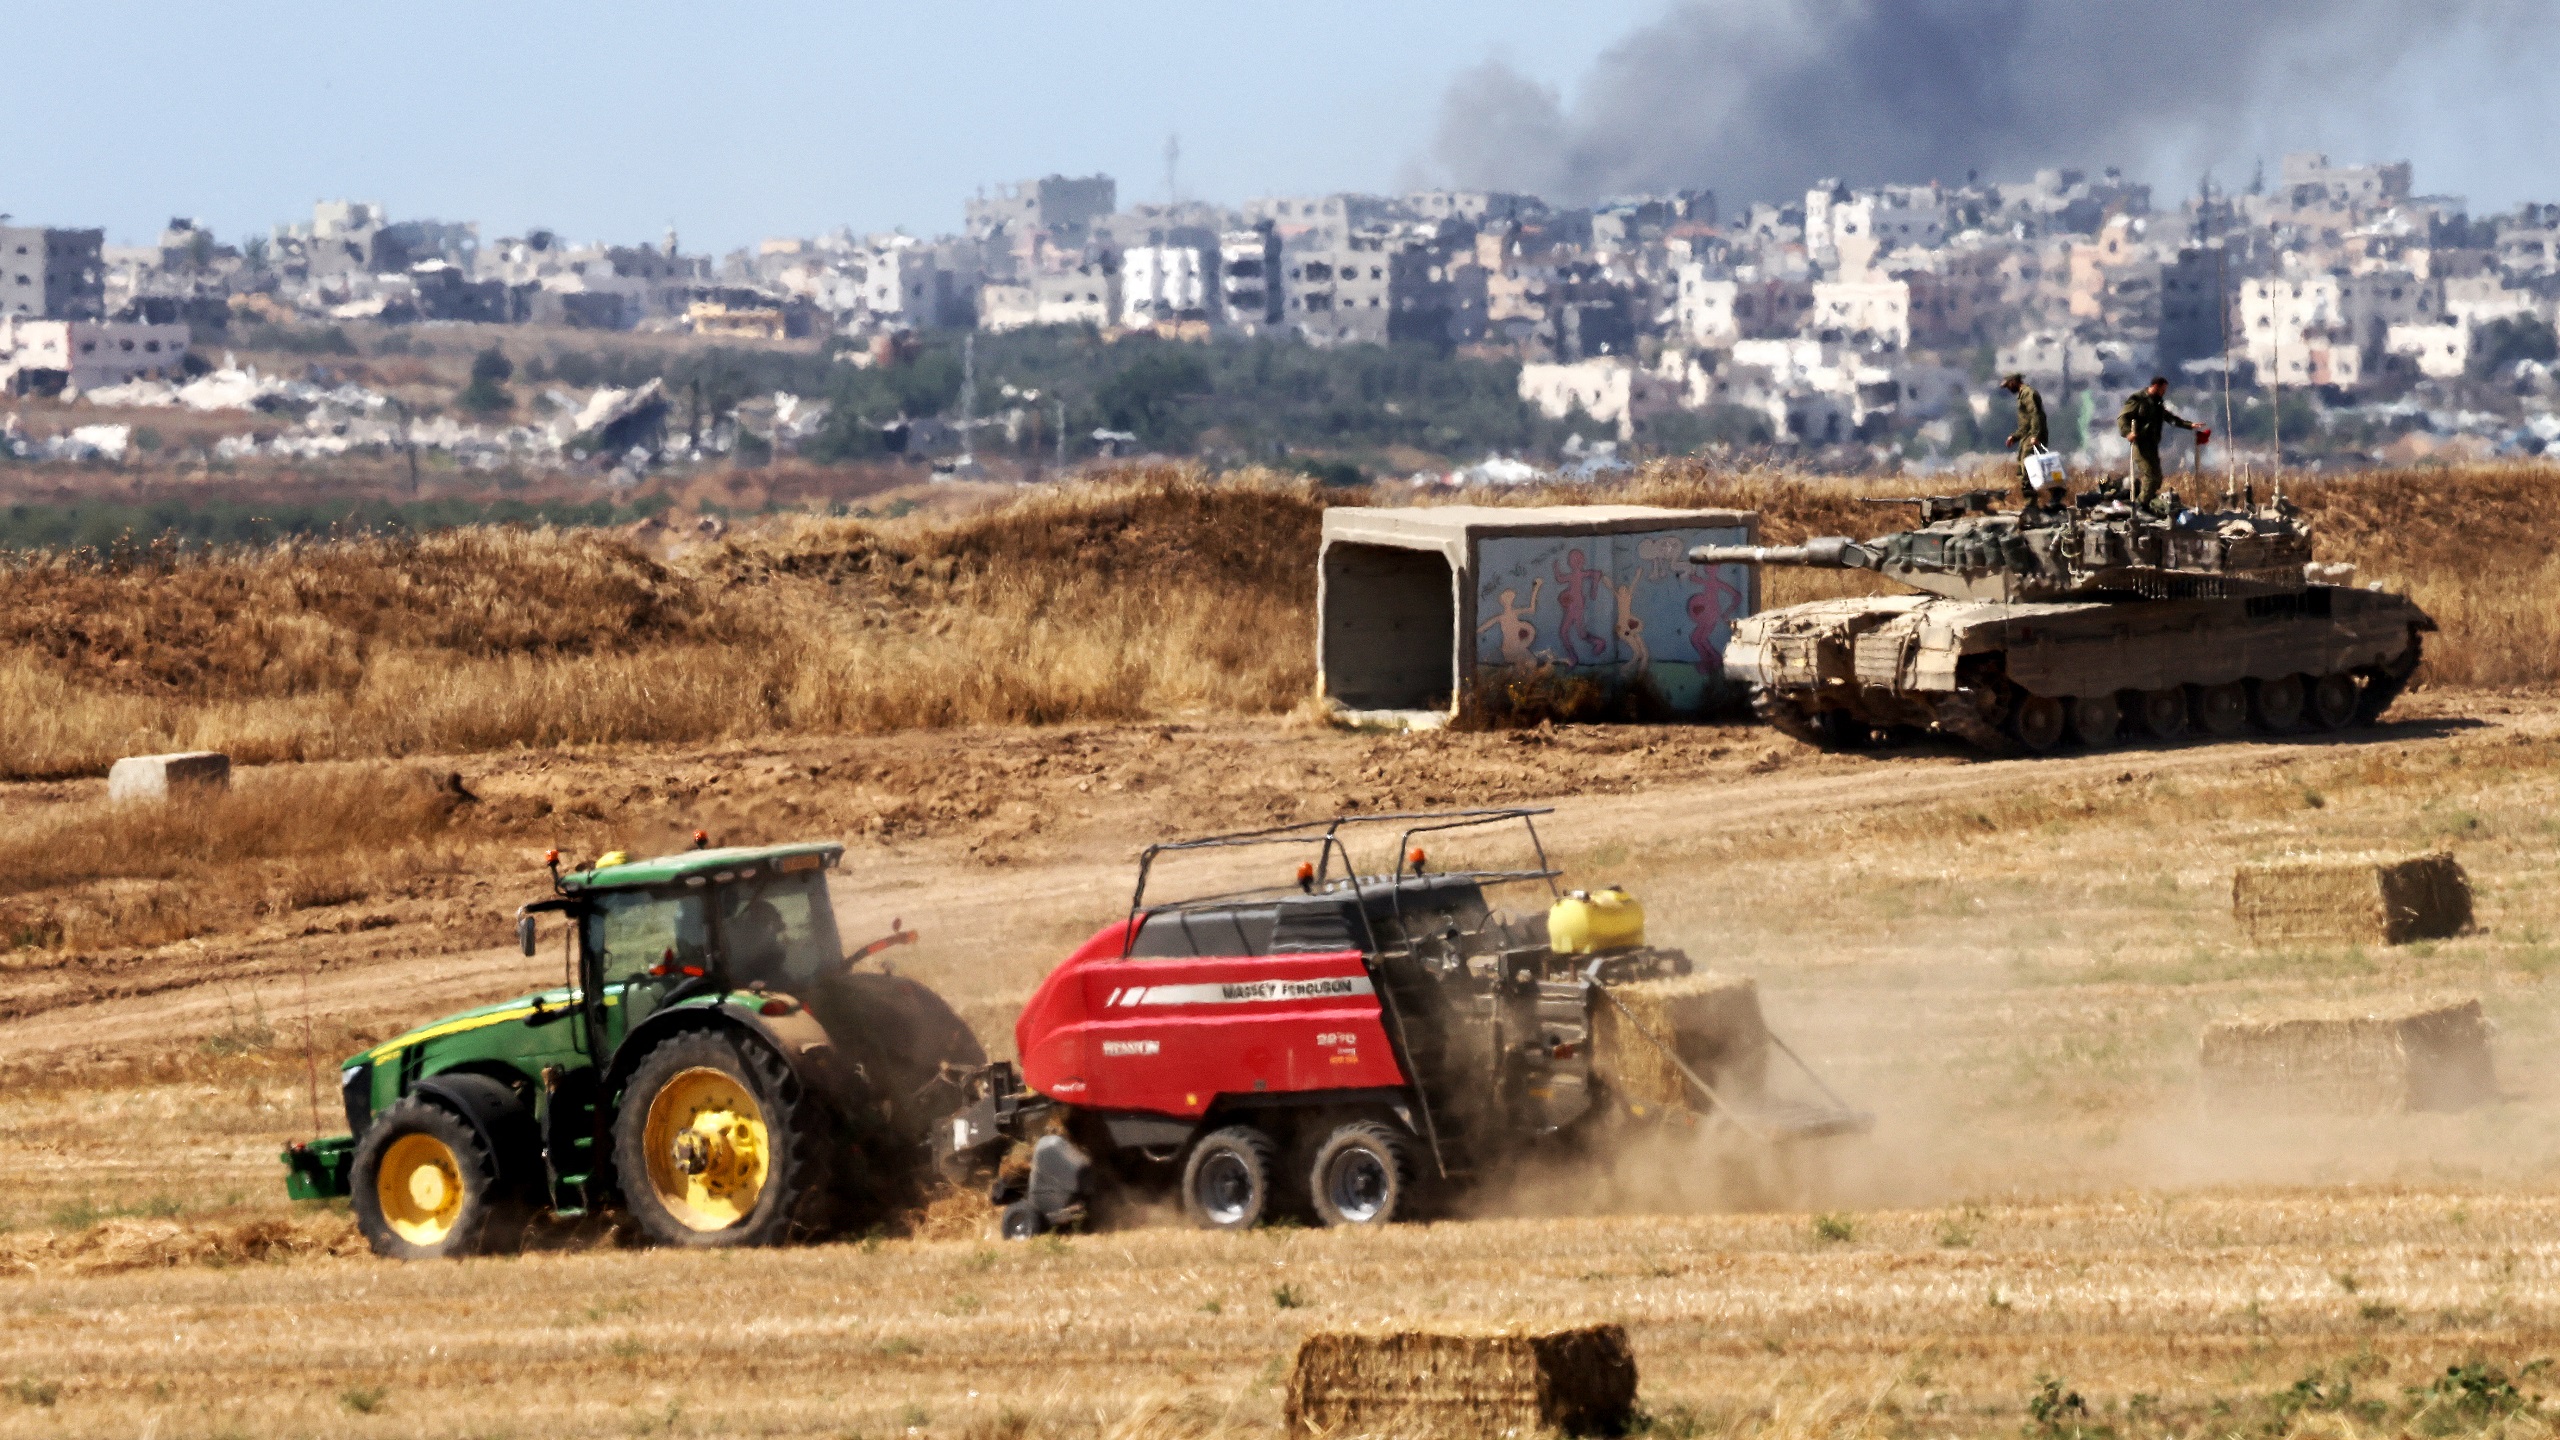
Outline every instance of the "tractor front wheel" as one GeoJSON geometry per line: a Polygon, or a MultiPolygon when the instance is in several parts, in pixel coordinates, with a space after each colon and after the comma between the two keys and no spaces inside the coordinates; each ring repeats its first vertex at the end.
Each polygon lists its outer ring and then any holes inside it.
{"type": "Polygon", "coordinates": [[[1402,1131],[1379,1121],[1357,1121],[1337,1127],[1318,1150],[1310,1169],[1310,1188],[1317,1216],[1327,1226],[1374,1226],[1386,1224],[1411,1211],[1419,1167],[1413,1144],[1402,1131]]]}
{"type": "Polygon", "coordinates": [[[455,1258],[510,1249],[521,1231],[522,1207],[500,1193],[497,1165],[470,1125],[448,1108],[413,1095],[400,1101],[368,1127],[352,1166],[352,1206],[360,1229],[377,1255],[406,1260],[455,1258]]]}
{"type": "Polygon", "coordinates": [[[823,1230],[830,1202],[835,1126],[821,1098],[802,1087],[781,1060],[761,1045],[721,1032],[693,1031],[658,1043],[631,1074],[615,1122],[615,1163],[626,1208],[643,1233],[654,1243],[685,1248],[723,1248],[784,1244],[823,1230]]]}

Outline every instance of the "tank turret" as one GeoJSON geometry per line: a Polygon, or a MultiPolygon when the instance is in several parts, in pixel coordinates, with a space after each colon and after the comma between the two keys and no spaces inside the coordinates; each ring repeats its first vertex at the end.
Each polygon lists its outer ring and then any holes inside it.
{"type": "Polygon", "coordinates": [[[2404,597],[2345,585],[2353,567],[2315,564],[2310,525],[2279,493],[2268,505],[2235,493],[2210,510],[2171,504],[2166,516],[2141,511],[2102,491],[2066,507],[1999,511],[1992,491],[1874,501],[1919,506],[1920,525],[1863,540],[1827,536],[1788,546],[1696,546],[1691,562],[1870,571],[1917,594],[1816,600],[1743,618],[1724,653],[1726,676],[1751,686],[1755,711],[1787,734],[1835,749],[1936,731],[1989,750],[2040,752],[2069,741],[2104,746],[2128,729],[2160,737],[2337,728],[2376,720],[2408,681],[2433,621],[2404,597]]]}

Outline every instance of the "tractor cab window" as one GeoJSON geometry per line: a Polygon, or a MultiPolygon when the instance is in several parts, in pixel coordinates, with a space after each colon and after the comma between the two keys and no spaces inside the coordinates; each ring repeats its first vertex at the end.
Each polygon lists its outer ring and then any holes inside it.
{"type": "Polygon", "coordinates": [[[590,953],[599,954],[602,982],[607,985],[626,982],[663,967],[663,974],[706,969],[709,949],[704,898],[699,892],[610,891],[597,896],[586,922],[586,942],[590,953]]]}
{"type": "Polygon", "coordinates": [[[714,892],[729,982],[739,986],[761,983],[785,991],[803,991],[824,970],[842,963],[842,951],[822,870],[812,869],[789,874],[771,873],[721,886],[714,892]]]}

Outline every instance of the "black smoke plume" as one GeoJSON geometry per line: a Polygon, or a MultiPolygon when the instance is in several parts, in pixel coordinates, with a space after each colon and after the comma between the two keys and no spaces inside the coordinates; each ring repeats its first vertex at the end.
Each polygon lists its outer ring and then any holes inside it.
{"type": "Polygon", "coordinates": [[[2185,184],[2208,166],[2241,167],[2268,137],[2299,144],[2319,115],[2363,103],[2414,55],[2485,25],[2522,33],[2555,23],[2553,0],[2009,0],[1692,0],[1615,44],[1580,82],[1572,104],[1496,60],[1461,74],[1444,97],[1433,157],[1443,175],[1463,186],[1532,192],[1568,204],[1633,193],[1712,187],[1731,201],[1799,196],[1815,177],[1838,175],[1854,184],[2017,177],[2042,167],[2111,165],[2185,184]]]}

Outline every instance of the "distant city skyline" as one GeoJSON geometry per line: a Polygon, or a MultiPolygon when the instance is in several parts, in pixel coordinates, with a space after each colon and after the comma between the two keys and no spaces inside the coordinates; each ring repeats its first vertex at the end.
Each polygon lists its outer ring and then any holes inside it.
{"type": "MultiPolygon", "coordinates": [[[[9,66],[20,114],[54,118],[43,144],[16,147],[0,176],[0,208],[22,222],[105,227],[113,244],[146,243],[171,216],[192,216],[232,240],[307,217],[315,199],[380,200],[394,217],[480,221],[484,240],[544,225],[574,239],[653,240],[672,223],[690,251],[725,251],[765,237],[832,230],[950,232],[978,188],[1045,173],[1115,175],[1123,205],[1163,199],[1166,137],[1180,135],[1182,194],[1232,204],[1257,195],[1395,190],[1505,172],[1446,144],[1446,127],[1471,120],[1473,88],[1499,81],[1553,116],[1542,144],[1609,149],[1608,92],[1670,33],[1748,31],[1759,43],[1889,30],[1913,12],[1855,0],[1770,4],[1598,0],[1566,9],[1510,0],[1436,10],[1317,2],[1281,18],[1147,1],[1096,15],[1012,2],[914,6],[783,4],[709,12],[668,3],[519,7],[466,2],[424,13],[270,0],[222,11],[123,1],[14,16],[9,66]]],[[[2409,158],[2424,192],[2463,194],[2478,212],[2560,195],[2560,168],[2539,140],[2560,126],[2560,93],[2541,82],[2560,60],[2559,2],[2480,0],[2443,7],[2443,24],[2411,34],[2390,5],[2303,8],[2270,1],[2290,27],[2360,12],[2250,65],[2241,99],[2225,75],[2213,124],[2180,126],[2175,94],[2117,137],[2084,118],[2045,165],[2121,164],[2173,204],[2207,164],[2231,187],[2287,149],[2322,148],[2344,161],[2409,158]],[[2322,44],[2375,52],[2334,94],[2300,77],[2322,44]]],[[[2233,43],[2203,22],[2162,35],[2137,84],[2175,87],[2200,48],[2233,43]]],[[[1881,148],[1845,142],[1805,156],[1858,183],[1964,178],[1873,172],[1881,148]]],[[[2075,56],[2055,54],[2050,104],[2103,111],[2125,92],[2074,77],[2075,56]]],[[[1609,174],[1687,171],[1732,202],[1760,198],[1718,182],[1718,160],[1681,153],[1609,174]]],[[[1783,60],[1819,78],[1820,46],[1783,60]]],[[[1914,3],[1969,24],[1969,9],[1914,3]]],[[[1995,20],[1980,43],[2007,44],[1995,20]]],[[[2071,9],[2033,12],[2067,26],[2071,9]]]]}

